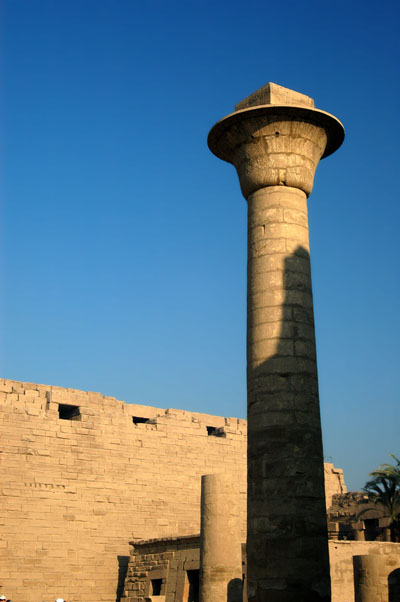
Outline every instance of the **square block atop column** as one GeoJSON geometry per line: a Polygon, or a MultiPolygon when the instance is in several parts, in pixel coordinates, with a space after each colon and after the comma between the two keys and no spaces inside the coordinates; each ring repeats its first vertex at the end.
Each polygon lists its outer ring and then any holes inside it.
{"type": "Polygon", "coordinates": [[[271,82],[270,82],[265,85],[234,106],[236,111],[250,107],[268,104],[274,105],[295,106],[304,106],[310,108],[314,108],[314,99],[303,94],[276,84],[271,82]]]}

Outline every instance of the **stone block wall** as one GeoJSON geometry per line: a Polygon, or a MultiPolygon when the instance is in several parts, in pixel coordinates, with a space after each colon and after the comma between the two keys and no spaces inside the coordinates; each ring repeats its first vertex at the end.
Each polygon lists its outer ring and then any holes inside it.
{"type": "Polygon", "coordinates": [[[330,508],[332,504],[332,499],[334,495],[343,494],[347,493],[347,488],[344,479],[343,470],[337,468],[331,463],[325,462],[324,465],[325,487],[326,509],[330,508]]]}
{"type": "Polygon", "coordinates": [[[1,591],[18,602],[50,602],[60,596],[74,602],[115,601],[119,596],[129,553],[129,541],[199,532],[200,527],[200,475],[217,472],[235,473],[241,485],[243,534],[245,529],[246,463],[246,421],[128,404],[100,394],[47,386],[0,380],[1,462],[0,466],[1,522],[0,579],[1,591]],[[80,416],[74,416],[74,407],[79,409],[80,416]]]}
{"type": "MultiPolygon", "coordinates": [[[[73,602],[115,602],[121,595],[129,553],[128,541],[187,535],[200,531],[200,475],[221,472],[237,475],[241,493],[241,523],[244,542],[246,526],[246,450],[247,422],[243,420],[130,404],[96,393],[0,379],[0,518],[1,528],[0,551],[0,590],[18,602],[50,602],[60,596],[73,602]]],[[[337,486],[337,477],[330,468],[325,475],[328,491],[337,486]]]]}
{"type": "Polygon", "coordinates": [[[345,541],[340,541],[330,541],[329,546],[332,592],[332,602],[354,602],[355,598],[353,570],[353,556],[368,554],[377,554],[382,556],[381,570],[382,572],[381,581],[385,590],[382,597],[389,602],[398,602],[400,598],[400,544],[395,543],[373,542],[345,541]]]}
{"type": "Polygon", "coordinates": [[[178,538],[168,538],[141,542],[134,545],[132,550],[125,583],[125,589],[122,602],[138,602],[153,596],[155,592],[155,585],[160,586],[159,595],[164,596],[165,602],[186,601],[198,598],[200,559],[200,539],[198,535],[178,538]]]}
{"type": "MultiPolygon", "coordinates": [[[[152,592],[152,581],[157,578],[162,580],[162,593],[165,597],[165,602],[191,602],[189,587],[188,571],[200,568],[200,536],[187,537],[189,538],[145,541],[133,545],[125,585],[123,602],[143,602],[152,592]]],[[[380,599],[390,602],[400,602],[400,545],[392,543],[329,541],[330,568],[332,589],[332,602],[355,602],[353,556],[368,554],[378,554],[382,559],[380,581],[380,599]]],[[[243,560],[243,575],[246,571],[245,544],[242,548],[243,560]]]]}

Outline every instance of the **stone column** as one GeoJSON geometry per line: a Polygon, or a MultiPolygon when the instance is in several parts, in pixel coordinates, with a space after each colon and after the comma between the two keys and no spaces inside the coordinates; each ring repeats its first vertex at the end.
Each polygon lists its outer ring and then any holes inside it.
{"type": "Polygon", "coordinates": [[[354,539],[356,541],[365,541],[365,536],[364,525],[363,521],[358,521],[354,523],[353,522],[352,529],[353,527],[354,539]]]}
{"type": "Polygon", "coordinates": [[[387,580],[384,573],[382,559],[378,554],[354,555],[353,557],[355,598],[355,602],[387,602],[388,598],[388,587],[387,580]]]}
{"type": "Polygon", "coordinates": [[[236,477],[226,474],[212,474],[202,476],[201,489],[201,527],[200,550],[200,602],[242,602],[242,556],[240,534],[239,494],[236,477]]]}
{"type": "Polygon", "coordinates": [[[213,153],[236,166],[242,191],[248,203],[248,283],[247,338],[248,440],[248,602],[298,602],[330,599],[330,582],[322,452],[308,234],[307,199],[312,190],[314,173],[319,160],[335,151],[343,141],[344,128],[336,118],[315,108],[312,98],[270,83],[237,105],[236,111],[216,124],[209,134],[209,146],[213,153]]]}

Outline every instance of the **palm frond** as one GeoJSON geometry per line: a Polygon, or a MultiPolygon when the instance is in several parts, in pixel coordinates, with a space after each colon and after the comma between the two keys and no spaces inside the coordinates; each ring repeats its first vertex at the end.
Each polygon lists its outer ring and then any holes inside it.
{"type": "MultiPolygon", "coordinates": [[[[367,481],[363,489],[369,496],[368,500],[363,500],[360,504],[365,503],[376,504],[380,505],[385,513],[390,517],[392,523],[400,513],[400,460],[392,454],[390,454],[397,463],[397,466],[387,464],[383,464],[369,474],[372,479],[367,481]]],[[[364,509],[357,515],[360,516],[366,513],[368,509],[364,509]]]]}

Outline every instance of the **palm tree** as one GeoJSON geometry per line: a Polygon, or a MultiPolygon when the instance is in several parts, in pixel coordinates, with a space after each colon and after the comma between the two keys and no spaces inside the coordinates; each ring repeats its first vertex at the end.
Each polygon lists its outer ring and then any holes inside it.
{"type": "MultiPolygon", "coordinates": [[[[363,489],[368,495],[368,499],[359,503],[372,503],[380,506],[385,515],[389,518],[390,523],[391,541],[398,541],[400,534],[400,460],[392,454],[390,454],[397,464],[395,466],[390,464],[385,464],[368,474],[373,478],[365,484],[363,489]]],[[[360,518],[369,509],[364,509],[358,515],[360,518]]]]}

